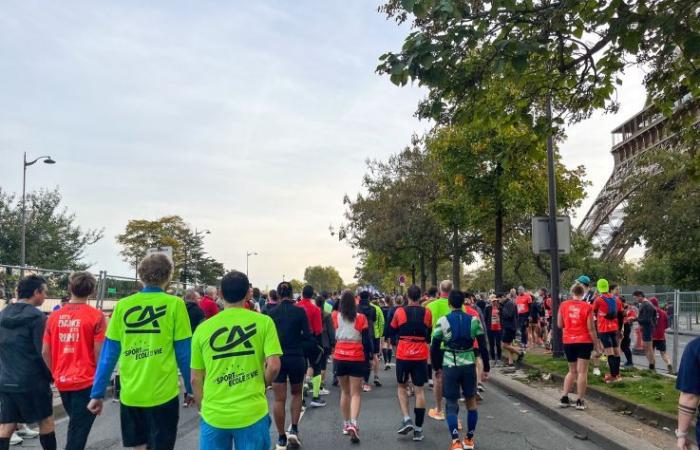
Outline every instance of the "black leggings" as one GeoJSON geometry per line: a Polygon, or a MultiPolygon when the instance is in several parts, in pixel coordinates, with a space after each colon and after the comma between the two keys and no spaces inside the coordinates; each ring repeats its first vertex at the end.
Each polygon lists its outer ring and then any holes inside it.
{"type": "Polygon", "coordinates": [[[496,331],[490,330],[489,329],[488,333],[490,353],[491,360],[502,360],[502,350],[501,346],[502,332],[501,330],[496,331]]]}
{"type": "Polygon", "coordinates": [[[625,356],[627,363],[631,363],[633,362],[632,358],[632,354],[630,346],[631,344],[631,337],[632,326],[629,322],[623,325],[623,337],[621,341],[621,349],[625,356]]]}

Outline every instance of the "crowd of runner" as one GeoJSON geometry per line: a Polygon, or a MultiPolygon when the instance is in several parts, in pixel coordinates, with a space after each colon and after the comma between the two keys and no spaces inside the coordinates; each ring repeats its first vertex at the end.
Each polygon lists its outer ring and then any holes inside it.
{"type": "MultiPolygon", "coordinates": [[[[559,406],[584,410],[589,361],[594,361],[594,376],[603,376],[599,364],[606,360],[605,383],[621,381],[621,354],[626,356],[625,366],[633,364],[630,350],[632,323],[639,323],[650,370],[655,370],[655,349],[669,366],[664,335],[669,319],[656,302],[637,290],[634,304],[621,296],[616,285],[582,275],[570,289],[554,318],[552,299],[545,288],[532,292],[522,287],[506,292],[476,295],[456,290],[449,279],[426,291],[410,285],[402,295],[380,296],[367,290],[317,293],[309,284],[296,293],[289,281],[264,294],[252,287],[246,275],[235,271],[225,274],[218,288],[188,289],[182,298],[167,293],[174,266],[164,254],[150,254],[140,263],[137,271],[144,288],[117,302],[110,319],[87,303],[97,287],[95,278],[87,272],[74,273],[69,280],[70,299],[47,317],[37,309],[47,297],[47,282],[34,274],[19,281],[17,301],[0,312],[0,450],[6,450],[20,439],[38,437],[43,450],[56,450],[52,384],[58,392],[69,419],[66,450],[84,450],[95,418],[100,415],[111,381],[120,405],[120,423],[123,446],[140,450],[172,450],[176,443],[180,407],[196,406],[200,413],[200,448],[206,450],[281,450],[302,448],[300,421],[304,408],[325,408],[331,385],[339,388],[342,428],[337,431],[355,444],[361,441],[362,396],[382,386],[381,373],[395,369],[400,416],[396,433],[422,442],[426,417],[446,423],[446,442],[451,450],[475,448],[479,406],[492,366],[518,366],[530,349],[551,350],[554,320],[562,330],[564,352],[569,365],[559,406]],[[273,421],[278,437],[273,443],[269,431],[273,421]],[[272,419],[268,407],[268,390],[272,400],[272,419]],[[22,424],[39,424],[36,432],[22,424]],[[460,420],[460,402],[467,410],[460,420]],[[576,384],[576,399],[569,399],[576,384]]],[[[687,430],[700,396],[700,339],[688,345],[679,373],[679,448],[685,448],[687,430]]],[[[302,435],[313,440],[314,430],[308,429],[302,435]]]]}

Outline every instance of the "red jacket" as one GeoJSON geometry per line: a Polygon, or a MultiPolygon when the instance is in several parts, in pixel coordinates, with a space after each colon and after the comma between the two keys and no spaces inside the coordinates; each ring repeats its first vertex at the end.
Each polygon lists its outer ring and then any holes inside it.
{"type": "Polygon", "coordinates": [[[218,306],[215,301],[211,298],[205,295],[201,299],[199,302],[200,307],[204,313],[206,319],[210,318],[217,314],[218,314],[219,310],[218,306]]]}
{"type": "Polygon", "coordinates": [[[662,309],[656,306],[657,316],[657,322],[656,327],[653,333],[652,339],[655,341],[660,341],[666,339],[665,331],[668,327],[668,318],[667,313],[662,309]]]}
{"type": "Polygon", "coordinates": [[[320,335],[323,330],[322,325],[322,321],[321,310],[315,305],[314,305],[310,299],[302,299],[297,302],[296,306],[300,307],[305,310],[309,323],[310,330],[313,335],[320,335]]]}

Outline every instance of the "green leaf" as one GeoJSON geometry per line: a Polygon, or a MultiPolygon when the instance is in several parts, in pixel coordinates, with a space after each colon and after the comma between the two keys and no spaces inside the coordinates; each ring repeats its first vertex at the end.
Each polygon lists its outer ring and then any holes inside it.
{"type": "Polygon", "coordinates": [[[413,12],[413,11],[415,4],[415,0],[401,0],[401,4],[403,8],[409,12],[413,12]]]}
{"type": "Polygon", "coordinates": [[[511,63],[516,71],[520,73],[524,72],[527,68],[528,64],[528,54],[519,54],[511,59],[511,63]]]}
{"type": "Polygon", "coordinates": [[[695,33],[689,36],[685,39],[684,44],[684,49],[686,54],[691,57],[700,56],[700,34],[695,33]]]}

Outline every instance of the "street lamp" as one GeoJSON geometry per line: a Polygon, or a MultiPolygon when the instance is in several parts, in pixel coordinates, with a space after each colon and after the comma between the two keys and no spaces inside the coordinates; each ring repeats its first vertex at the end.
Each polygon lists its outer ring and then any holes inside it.
{"type": "Polygon", "coordinates": [[[27,161],[26,151],[24,152],[23,163],[23,178],[22,201],[22,224],[21,241],[20,276],[23,277],[26,264],[26,176],[27,168],[41,160],[46,164],[55,164],[56,161],[49,156],[41,156],[31,161],[27,161]]]}
{"type": "Polygon", "coordinates": [[[252,256],[257,256],[258,254],[257,252],[253,252],[247,251],[246,262],[246,276],[248,276],[249,270],[249,257],[252,256]]]}

